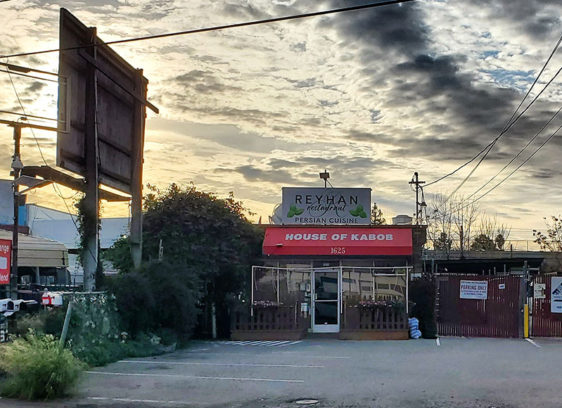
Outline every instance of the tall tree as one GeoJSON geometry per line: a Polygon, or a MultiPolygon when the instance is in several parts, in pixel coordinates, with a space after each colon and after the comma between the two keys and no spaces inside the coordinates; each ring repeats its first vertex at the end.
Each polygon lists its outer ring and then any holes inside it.
{"type": "MultiPolygon", "coordinates": [[[[248,212],[241,202],[235,200],[232,194],[223,200],[213,194],[200,191],[193,185],[182,187],[172,184],[163,191],[149,185],[149,191],[144,200],[143,229],[143,252],[144,262],[156,261],[161,259],[176,270],[184,270],[195,274],[194,278],[199,284],[198,292],[203,296],[197,300],[203,307],[204,317],[210,314],[211,305],[215,305],[218,313],[227,309],[227,299],[244,291],[249,279],[252,262],[261,252],[263,233],[261,229],[249,222],[246,216],[248,212]]],[[[108,256],[119,259],[125,253],[126,243],[122,241],[115,244],[108,256]]],[[[122,258],[116,265],[130,271],[132,265],[129,258],[122,258]]],[[[228,326],[228,322],[224,322],[223,326],[228,326]]],[[[167,274],[163,267],[162,273],[167,274]]]]}
{"type": "Polygon", "coordinates": [[[383,214],[382,210],[378,207],[376,203],[373,203],[371,210],[371,224],[374,225],[382,225],[386,224],[386,221],[383,215],[383,214]]]}
{"type": "Polygon", "coordinates": [[[544,265],[540,267],[546,272],[560,272],[562,269],[562,217],[558,216],[551,216],[549,221],[545,216],[546,228],[546,234],[538,230],[533,230],[533,236],[536,238],[534,242],[538,244],[542,251],[552,252],[554,256],[549,259],[545,259],[544,265]]]}

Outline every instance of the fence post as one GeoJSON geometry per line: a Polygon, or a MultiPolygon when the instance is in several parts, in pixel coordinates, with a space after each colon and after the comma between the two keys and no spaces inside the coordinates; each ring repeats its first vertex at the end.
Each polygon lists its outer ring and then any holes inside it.
{"type": "Polygon", "coordinates": [[[60,339],[60,346],[63,347],[65,343],[68,331],[69,324],[72,311],[73,301],[70,301],[68,305],[66,313],[62,331],[60,339]]]}

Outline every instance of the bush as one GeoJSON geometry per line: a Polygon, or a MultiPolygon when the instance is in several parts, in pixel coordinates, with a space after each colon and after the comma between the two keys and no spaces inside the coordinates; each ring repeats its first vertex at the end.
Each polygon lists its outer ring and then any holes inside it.
{"type": "Polygon", "coordinates": [[[133,336],[150,329],[154,326],[153,317],[154,313],[155,301],[147,275],[134,271],[136,272],[125,273],[107,280],[108,285],[108,289],[115,297],[116,304],[121,320],[123,329],[133,336]]]}
{"type": "Polygon", "coordinates": [[[191,335],[199,313],[197,306],[201,295],[196,289],[199,285],[199,281],[195,272],[183,266],[173,265],[163,262],[151,262],[144,265],[141,270],[122,274],[112,279],[108,284],[108,289],[116,297],[116,303],[124,329],[135,338],[141,333],[157,333],[162,335],[166,342],[175,342],[178,337],[187,338],[191,335]]]}
{"type": "Polygon", "coordinates": [[[80,373],[84,366],[70,351],[60,347],[58,342],[53,335],[37,335],[31,332],[25,336],[16,339],[11,343],[7,343],[0,348],[0,369],[7,373],[7,377],[1,388],[2,395],[6,397],[27,399],[31,400],[38,399],[51,399],[67,395],[72,386],[77,382],[80,373]]]}
{"type": "Polygon", "coordinates": [[[411,310],[411,316],[418,318],[420,324],[419,327],[422,333],[423,338],[433,339],[437,337],[437,328],[435,316],[435,305],[436,293],[435,280],[426,276],[412,281],[409,288],[409,298],[415,303],[411,310]]]}
{"type": "Polygon", "coordinates": [[[15,328],[13,332],[16,336],[24,336],[31,330],[38,334],[51,334],[57,336],[61,334],[66,311],[64,308],[48,308],[50,309],[43,310],[33,313],[17,314],[15,328]]]}

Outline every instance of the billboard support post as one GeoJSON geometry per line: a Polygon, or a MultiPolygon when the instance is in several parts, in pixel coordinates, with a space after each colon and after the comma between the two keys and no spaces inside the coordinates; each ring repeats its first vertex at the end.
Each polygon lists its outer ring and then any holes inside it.
{"type": "MultiPolygon", "coordinates": [[[[137,143],[133,151],[133,162],[141,164],[133,167],[131,181],[131,218],[130,235],[131,255],[134,267],[139,269],[142,259],[142,182],[144,133],[145,119],[146,113],[143,105],[137,103],[134,113],[134,134],[139,135],[141,139],[140,143],[137,143]]],[[[137,90],[142,94],[138,96],[146,95],[146,85],[143,80],[143,71],[139,68],[137,80],[137,90]]]]}
{"type": "MultiPolygon", "coordinates": [[[[86,125],[85,130],[86,134],[85,141],[86,187],[84,207],[86,217],[95,217],[92,223],[94,227],[85,229],[82,233],[87,235],[83,240],[86,246],[83,250],[84,270],[84,291],[95,291],[95,277],[98,264],[99,247],[99,174],[98,161],[99,157],[98,144],[97,121],[97,77],[96,68],[88,63],[87,72],[87,77],[85,97],[86,97],[86,125]]],[[[92,44],[95,44],[96,34],[96,29],[91,27],[91,32],[92,44]]],[[[91,53],[95,59],[96,47],[92,47],[87,51],[91,53]]]]}
{"type": "Polygon", "coordinates": [[[13,124],[14,153],[12,165],[14,181],[13,184],[13,216],[12,247],[12,267],[10,273],[10,297],[17,300],[18,261],[18,254],[19,210],[19,186],[16,180],[19,178],[22,166],[20,154],[21,127],[16,123],[13,124]]]}

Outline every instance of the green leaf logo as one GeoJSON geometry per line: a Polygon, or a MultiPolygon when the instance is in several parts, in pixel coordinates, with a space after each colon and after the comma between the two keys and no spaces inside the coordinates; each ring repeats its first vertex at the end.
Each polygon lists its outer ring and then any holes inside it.
{"type": "Polygon", "coordinates": [[[292,206],[291,204],[289,211],[287,215],[288,218],[291,218],[296,215],[301,215],[304,211],[304,209],[296,207],[297,206],[293,204],[292,206]]]}
{"type": "Polygon", "coordinates": [[[366,218],[367,216],[366,212],[364,210],[363,206],[360,204],[358,204],[356,208],[352,210],[349,211],[350,214],[355,217],[366,218]]]}

